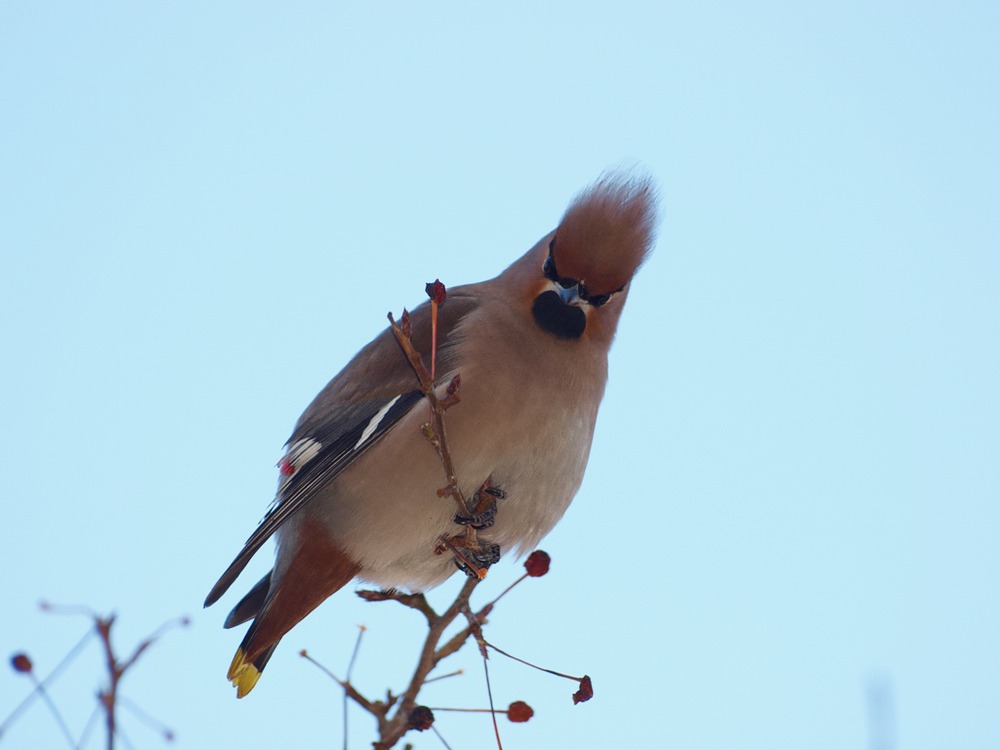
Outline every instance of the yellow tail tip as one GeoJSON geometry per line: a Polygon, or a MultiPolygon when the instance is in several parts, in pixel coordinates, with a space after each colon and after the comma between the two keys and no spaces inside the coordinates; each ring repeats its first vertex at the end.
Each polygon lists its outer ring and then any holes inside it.
{"type": "Polygon", "coordinates": [[[238,649],[228,670],[227,677],[237,690],[237,698],[243,698],[252,690],[261,676],[261,672],[251,663],[245,660],[243,649],[238,649]]]}

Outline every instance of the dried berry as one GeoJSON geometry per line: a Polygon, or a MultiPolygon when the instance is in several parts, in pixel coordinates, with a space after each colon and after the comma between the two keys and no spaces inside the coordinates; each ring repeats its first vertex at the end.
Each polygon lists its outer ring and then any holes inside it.
{"type": "Polygon", "coordinates": [[[446,297],[446,286],[439,280],[435,278],[435,282],[426,283],[425,290],[429,298],[438,305],[440,306],[444,304],[446,297]]]}
{"type": "Polygon", "coordinates": [[[593,697],[594,693],[590,677],[586,675],[580,680],[580,686],[577,692],[573,694],[573,702],[576,704],[587,701],[593,697]]]}
{"type": "Polygon", "coordinates": [[[434,722],[434,716],[430,708],[423,706],[417,706],[410,714],[408,724],[410,728],[419,731],[425,731],[431,728],[434,722]]]}
{"type": "Polygon", "coordinates": [[[18,653],[11,657],[11,663],[14,670],[21,673],[31,673],[33,666],[30,659],[25,653],[18,653]]]}
{"type": "Polygon", "coordinates": [[[531,577],[540,577],[545,575],[549,570],[551,560],[549,555],[541,550],[536,550],[529,555],[524,564],[527,574],[531,577]]]}
{"type": "Polygon", "coordinates": [[[508,718],[511,722],[518,723],[523,723],[528,721],[533,717],[534,713],[533,709],[526,703],[522,701],[515,701],[509,705],[507,713],[508,718]]]}

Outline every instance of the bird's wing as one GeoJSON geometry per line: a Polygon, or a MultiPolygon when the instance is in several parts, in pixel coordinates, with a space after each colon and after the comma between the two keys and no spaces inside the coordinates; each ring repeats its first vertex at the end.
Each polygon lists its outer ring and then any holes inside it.
{"type": "Polygon", "coordinates": [[[281,482],[275,501],[252,535],[248,538],[240,552],[215,585],[205,601],[205,606],[209,606],[220,598],[242,571],[255,553],[285,521],[346,467],[364,453],[392,428],[423,396],[418,389],[396,396],[384,403],[374,402],[352,405],[341,410],[339,422],[315,430],[312,435],[296,440],[289,445],[285,457],[279,462],[281,482]]]}
{"type": "MultiPolygon", "coordinates": [[[[386,330],[358,353],[348,366],[323,389],[302,415],[288,443],[286,454],[279,463],[281,479],[276,498],[264,518],[207,596],[204,606],[210,606],[224,594],[260,548],[281,525],[354,461],[374,445],[424,397],[416,386],[416,378],[390,330],[386,330]]],[[[447,374],[455,368],[455,328],[464,316],[476,306],[474,298],[455,290],[441,309],[438,324],[438,372],[447,374]]],[[[430,311],[426,304],[411,313],[412,342],[428,364],[430,344],[430,311]]]]}

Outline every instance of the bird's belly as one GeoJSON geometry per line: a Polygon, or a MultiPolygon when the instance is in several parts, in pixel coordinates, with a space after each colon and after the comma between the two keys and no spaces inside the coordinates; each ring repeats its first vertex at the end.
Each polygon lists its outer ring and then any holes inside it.
{"type": "MultiPolygon", "coordinates": [[[[329,497],[309,504],[309,513],[324,525],[339,546],[362,567],[359,577],[382,586],[422,590],[441,583],[456,571],[451,553],[436,554],[441,538],[458,533],[461,528],[453,522],[457,509],[454,499],[436,494],[447,483],[441,461],[429,442],[419,436],[420,426],[429,417],[424,407],[418,406],[365,455],[345,470],[323,493],[329,497]]],[[[447,439],[463,491],[469,499],[486,480],[503,491],[492,527],[481,532],[481,537],[500,546],[501,554],[529,552],[562,516],[579,486],[588,457],[596,411],[575,409],[571,399],[563,409],[552,409],[543,435],[526,428],[532,403],[510,410],[508,399],[482,398],[469,378],[470,386],[463,386],[461,402],[446,413],[447,439]],[[479,406],[484,403],[503,404],[505,412],[493,415],[479,406]]]]}

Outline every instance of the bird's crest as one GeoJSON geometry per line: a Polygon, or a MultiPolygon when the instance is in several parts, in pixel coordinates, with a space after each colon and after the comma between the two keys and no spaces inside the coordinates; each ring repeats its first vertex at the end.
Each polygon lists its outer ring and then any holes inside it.
{"type": "Polygon", "coordinates": [[[601,294],[615,292],[628,283],[648,254],[653,243],[656,218],[656,190],[650,178],[619,172],[609,172],[577,196],[567,210],[556,231],[552,253],[559,275],[582,281],[592,293],[601,294]]]}

